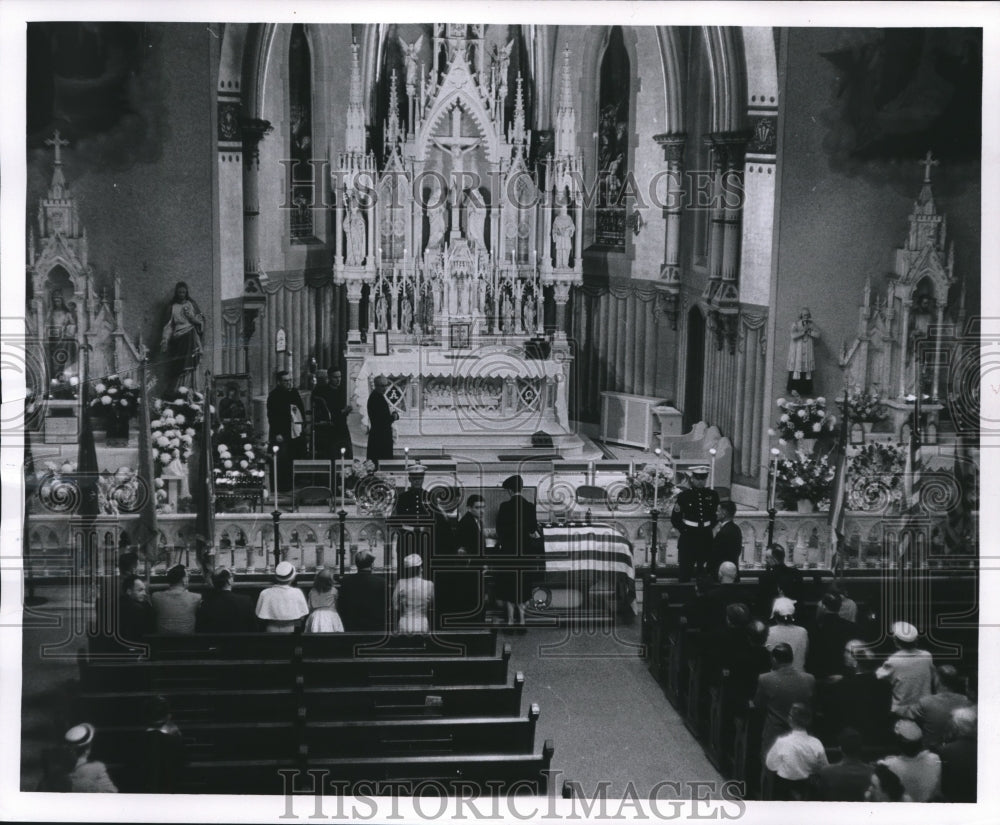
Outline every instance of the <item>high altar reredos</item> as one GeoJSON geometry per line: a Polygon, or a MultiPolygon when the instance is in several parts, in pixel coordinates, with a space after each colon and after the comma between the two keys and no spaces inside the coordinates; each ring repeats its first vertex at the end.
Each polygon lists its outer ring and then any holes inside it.
{"type": "Polygon", "coordinates": [[[360,416],[353,426],[355,444],[364,444],[366,402],[374,376],[385,375],[390,383],[385,396],[398,415],[396,448],[433,448],[486,457],[531,447],[533,434],[544,432],[563,456],[599,457],[599,451],[570,429],[568,397],[573,353],[565,334],[565,311],[571,287],[582,282],[581,180],[568,52],[564,56],[554,153],[547,155],[537,178],[527,167],[531,136],[526,127],[520,75],[514,91],[513,118],[504,135],[509,46],[487,55],[482,26],[436,25],[431,68],[416,64],[420,44],[403,44],[407,55],[405,124],[399,119],[397,78],[393,73],[382,165],[366,149],[358,47],[354,45],[345,152],[333,154],[332,189],[337,194],[334,280],[346,285],[349,313],[346,356],[348,397],[360,416]]]}

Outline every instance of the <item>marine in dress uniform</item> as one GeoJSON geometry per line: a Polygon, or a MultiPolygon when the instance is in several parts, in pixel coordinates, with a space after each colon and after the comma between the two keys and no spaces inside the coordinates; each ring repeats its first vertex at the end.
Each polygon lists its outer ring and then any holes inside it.
{"type": "Polygon", "coordinates": [[[698,466],[691,469],[691,487],[678,495],[674,509],[671,514],[671,522],[679,534],[678,545],[679,579],[682,583],[690,580],[693,572],[699,578],[704,575],[711,558],[713,542],[713,530],[718,518],[719,497],[715,490],[706,488],[709,466],[698,466]]]}

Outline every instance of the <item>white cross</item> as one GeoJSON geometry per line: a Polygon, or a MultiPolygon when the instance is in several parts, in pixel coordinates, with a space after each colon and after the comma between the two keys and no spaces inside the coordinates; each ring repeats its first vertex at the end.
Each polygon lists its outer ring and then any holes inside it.
{"type": "Polygon", "coordinates": [[[55,154],[54,161],[55,165],[61,165],[61,147],[69,145],[69,141],[61,139],[59,130],[55,130],[52,138],[48,139],[44,141],[46,145],[53,146],[55,150],[55,154]]]}

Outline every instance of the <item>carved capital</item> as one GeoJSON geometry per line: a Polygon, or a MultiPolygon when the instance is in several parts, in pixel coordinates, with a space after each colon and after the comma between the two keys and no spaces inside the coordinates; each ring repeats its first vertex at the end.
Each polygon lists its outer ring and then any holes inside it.
{"type": "Polygon", "coordinates": [[[735,354],[737,341],[739,333],[739,310],[733,311],[715,308],[708,311],[707,322],[708,328],[714,335],[717,349],[721,350],[726,346],[730,354],[735,354]]]}
{"type": "Polygon", "coordinates": [[[361,301],[364,281],[356,278],[351,278],[346,281],[348,302],[357,303],[361,301]]]}
{"type": "Polygon", "coordinates": [[[672,330],[676,331],[680,309],[680,297],[679,286],[675,288],[665,285],[658,284],[653,311],[654,319],[657,324],[664,317],[669,320],[672,330]]]}
{"type": "Polygon", "coordinates": [[[653,140],[664,149],[664,158],[669,164],[673,165],[682,163],[683,159],[684,148],[686,143],[687,135],[683,133],[665,133],[653,135],[653,140]]]}
{"type": "Polygon", "coordinates": [[[269,121],[257,118],[245,118],[241,121],[243,146],[244,153],[247,163],[255,163],[259,161],[259,142],[274,129],[269,121]]]}
{"type": "Polygon", "coordinates": [[[572,284],[566,281],[557,281],[554,285],[554,296],[557,304],[566,304],[568,301],[572,284]]]}

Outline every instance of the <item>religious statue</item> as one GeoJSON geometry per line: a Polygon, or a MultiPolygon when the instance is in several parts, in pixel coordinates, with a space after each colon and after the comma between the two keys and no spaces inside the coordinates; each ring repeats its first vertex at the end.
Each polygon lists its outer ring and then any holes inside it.
{"type": "Polygon", "coordinates": [[[478,192],[474,191],[467,196],[467,224],[469,239],[476,250],[485,249],[486,247],[484,228],[486,213],[485,205],[481,201],[481,197],[478,192]]]}
{"type": "Polygon", "coordinates": [[[792,324],[791,338],[787,362],[788,379],[787,384],[787,392],[794,392],[807,397],[813,395],[813,373],[815,369],[814,340],[819,339],[820,335],[813,323],[809,308],[803,307],[800,312],[798,320],[792,324]]]}
{"type": "Polygon", "coordinates": [[[380,292],[375,299],[375,327],[376,331],[385,331],[388,327],[387,321],[386,304],[383,295],[380,292]]]}
{"type": "MultiPolygon", "coordinates": [[[[928,361],[927,353],[920,351],[926,348],[931,335],[931,327],[934,320],[935,304],[933,297],[927,294],[921,294],[915,298],[909,314],[906,347],[905,384],[907,393],[917,394],[917,369],[928,361]]],[[[927,391],[926,376],[922,376],[921,389],[922,393],[927,391]]]]}
{"type": "Polygon", "coordinates": [[[535,330],[536,324],[536,308],[534,300],[527,300],[524,305],[523,313],[524,317],[524,327],[526,331],[530,332],[535,330]]]}
{"type": "Polygon", "coordinates": [[[435,176],[433,188],[427,202],[427,209],[430,228],[427,245],[427,249],[435,249],[439,248],[444,239],[445,231],[445,213],[442,186],[435,176]]]}
{"type": "Polygon", "coordinates": [[[346,252],[346,262],[348,266],[358,266],[362,265],[366,250],[365,239],[365,221],[358,208],[357,201],[352,198],[349,202],[349,213],[346,228],[347,247],[346,252]]]}
{"type": "Polygon", "coordinates": [[[205,319],[197,304],[190,296],[186,282],[177,282],[174,295],[168,309],[168,317],[163,328],[160,347],[166,358],[167,376],[167,384],[172,390],[184,385],[194,387],[196,370],[202,353],[202,344],[201,337],[204,332],[205,319]]]}
{"type": "Polygon", "coordinates": [[[407,94],[411,96],[418,81],[418,69],[419,57],[424,37],[422,33],[413,44],[408,44],[400,35],[398,38],[404,57],[406,69],[406,78],[407,94]]]}
{"type": "Polygon", "coordinates": [[[513,297],[504,295],[505,304],[503,309],[504,323],[504,332],[512,335],[515,331],[515,303],[513,297]]]}
{"type": "Polygon", "coordinates": [[[413,316],[410,298],[404,295],[401,302],[400,315],[400,320],[399,324],[401,332],[410,333],[412,330],[413,316]]]}
{"type": "Polygon", "coordinates": [[[552,236],[556,250],[556,269],[569,269],[569,262],[570,252],[575,231],[575,225],[572,217],[568,215],[565,200],[560,205],[560,212],[553,221],[552,230],[552,236]]]}
{"type": "Polygon", "coordinates": [[[51,306],[46,323],[47,331],[47,351],[49,375],[50,379],[59,380],[67,373],[76,374],[75,364],[77,357],[77,321],[72,305],[67,306],[64,300],[62,291],[54,290],[51,296],[51,306]]]}

